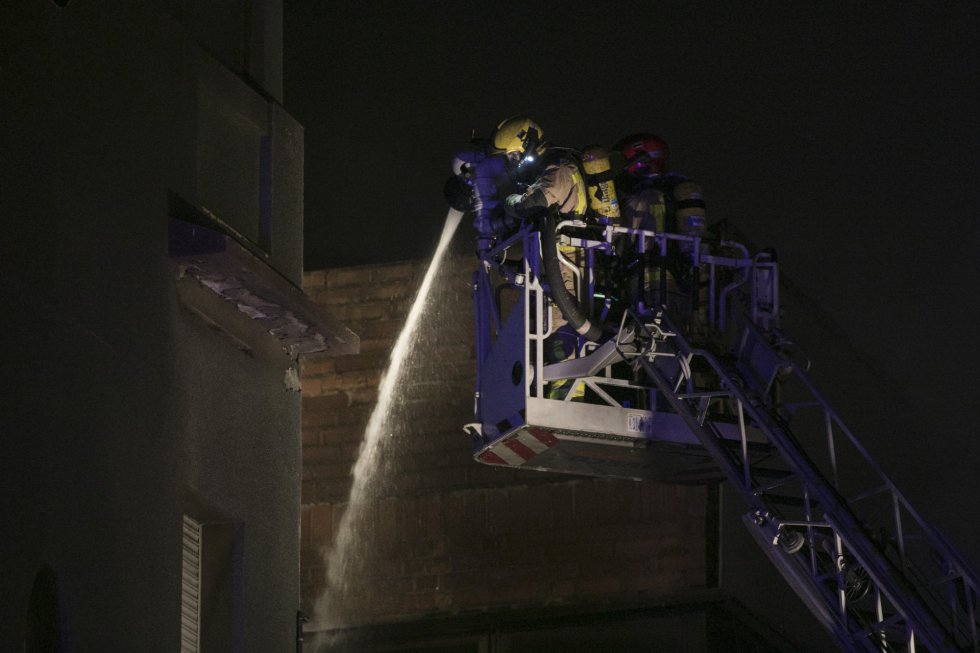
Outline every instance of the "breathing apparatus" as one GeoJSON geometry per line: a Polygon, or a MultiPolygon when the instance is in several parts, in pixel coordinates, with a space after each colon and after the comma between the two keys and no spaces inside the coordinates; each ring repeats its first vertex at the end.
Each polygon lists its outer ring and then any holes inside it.
{"type": "Polygon", "coordinates": [[[601,221],[614,224],[619,222],[620,213],[610,160],[610,152],[605,148],[598,145],[592,145],[585,148],[582,154],[582,162],[589,200],[589,206],[601,221]]]}
{"type": "Polygon", "coordinates": [[[706,215],[705,202],[699,185],[689,180],[685,180],[674,187],[673,191],[676,213],[677,228],[680,233],[692,236],[704,236],[706,232],[706,215]]]}

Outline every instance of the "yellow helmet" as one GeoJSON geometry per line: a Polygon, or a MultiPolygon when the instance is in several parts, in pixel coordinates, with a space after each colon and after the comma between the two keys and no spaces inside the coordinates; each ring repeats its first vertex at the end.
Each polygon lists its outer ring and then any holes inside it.
{"type": "Polygon", "coordinates": [[[519,153],[521,159],[534,152],[541,153],[543,132],[537,124],[525,116],[515,116],[502,121],[495,130],[491,139],[491,144],[494,149],[505,154],[519,153]]]}

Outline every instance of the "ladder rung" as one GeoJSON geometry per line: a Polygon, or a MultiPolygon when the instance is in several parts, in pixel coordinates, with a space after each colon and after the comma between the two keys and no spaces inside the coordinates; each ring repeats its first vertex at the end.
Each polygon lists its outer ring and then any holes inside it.
{"type": "Polygon", "coordinates": [[[774,494],[770,494],[763,492],[759,492],[756,496],[763,496],[769,501],[776,504],[786,506],[802,507],[804,504],[803,498],[774,494]]]}
{"type": "Polygon", "coordinates": [[[886,483],[870,489],[860,493],[851,498],[850,501],[854,502],[862,500],[890,490],[889,486],[886,483]]]}

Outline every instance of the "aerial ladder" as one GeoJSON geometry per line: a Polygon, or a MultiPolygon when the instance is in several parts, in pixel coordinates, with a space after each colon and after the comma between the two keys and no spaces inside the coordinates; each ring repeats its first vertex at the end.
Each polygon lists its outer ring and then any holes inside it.
{"type": "Polygon", "coordinates": [[[772,251],[753,252],[723,224],[702,233],[675,233],[626,228],[610,220],[564,220],[554,210],[524,221],[477,221],[479,266],[472,276],[477,350],[475,423],[468,425],[475,459],[484,464],[599,476],[698,484],[726,479],[748,505],[743,521],[767,556],[843,650],[903,652],[980,651],[977,607],[978,579],[958,552],[917,513],[810,380],[805,360],[780,329],[779,268],[772,251]],[[574,281],[574,289],[561,279],[561,266],[574,281]]]}

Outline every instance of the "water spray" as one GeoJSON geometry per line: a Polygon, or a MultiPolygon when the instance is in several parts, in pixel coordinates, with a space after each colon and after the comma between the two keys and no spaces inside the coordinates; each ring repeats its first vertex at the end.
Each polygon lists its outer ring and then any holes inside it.
{"type": "Polygon", "coordinates": [[[389,423],[405,363],[412,354],[420,321],[429,303],[428,298],[449,244],[461,220],[463,212],[450,208],[440,240],[400,333],[392,349],[388,365],[380,381],[377,401],[366,426],[358,458],[351,471],[352,483],[346,508],[337,529],[333,545],[326,556],[329,585],[316,603],[314,611],[315,629],[324,629],[332,625],[329,610],[329,600],[332,594],[343,592],[349,584],[352,568],[352,555],[355,543],[355,527],[359,518],[367,506],[369,494],[380,466],[380,452],[385,436],[392,436],[389,423]]]}

